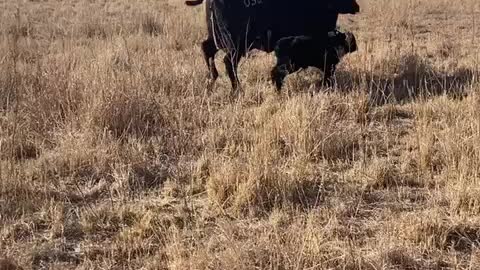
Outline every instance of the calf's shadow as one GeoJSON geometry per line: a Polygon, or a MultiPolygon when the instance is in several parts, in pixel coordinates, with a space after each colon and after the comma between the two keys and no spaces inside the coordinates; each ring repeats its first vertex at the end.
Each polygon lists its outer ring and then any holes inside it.
{"type": "Polygon", "coordinates": [[[471,86],[478,82],[479,71],[475,69],[463,67],[456,68],[452,71],[441,71],[430,64],[423,58],[417,55],[411,55],[406,57],[396,69],[399,72],[378,74],[375,70],[369,71],[352,69],[350,70],[338,70],[336,76],[337,84],[336,88],[340,91],[345,92],[356,90],[367,91],[370,97],[372,104],[379,106],[390,102],[399,103],[410,102],[417,98],[445,95],[456,99],[460,99],[466,96],[471,86]]]}

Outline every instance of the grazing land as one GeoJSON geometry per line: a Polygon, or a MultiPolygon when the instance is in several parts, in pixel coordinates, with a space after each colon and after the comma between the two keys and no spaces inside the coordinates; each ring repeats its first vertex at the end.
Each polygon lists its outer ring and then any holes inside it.
{"type": "Polygon", "coordinates": [[[343,59],[338,69],[335,89],[315,88],[321,73],[311,68],[289,76],[282,92],[278,95],[268,78],[274,62],[273,55],[254,51],[238,68],[244,92],[237,99],[230,98],[230,85],[218,56],[221,77],[213,89],[207,92],[207,71],[199,46],[206,33],[203,7],[186,7],[181,0],[64,0],[0,0],[0,265],[1,269],[11,263],[31,269],[480,269],[480,4],[479,0],[362,0],[360,15],[340,17],[340,26],[356,34],[359,50],[343,59]]]}

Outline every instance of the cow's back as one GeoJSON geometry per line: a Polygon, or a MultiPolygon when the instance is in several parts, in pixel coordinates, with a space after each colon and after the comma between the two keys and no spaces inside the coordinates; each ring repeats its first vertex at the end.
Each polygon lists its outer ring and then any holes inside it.
{"type": "Polygon", "coordinates": [[[321,35],[327,32],[335,29],[338,15],[334,13],[329,12],[327,6],[327,0],[207,0],[207,9],[209,28],[215,27],[214,32],[218,40],[226,37],[233,46],[250,46],[259,40],[258,44],[262,44],[264,50],[270,51],[265,48],[272,48],[276,41],[283,37],[290,36],[308,35],[312,36],[321,35]]]}
{"type": "Polygon", "coordinates": [[[207,5],[209,15],[207,15],[207,19],[210,24],[209,28],[215,28],[213,32],[214,32],[218,39],[224,37],[226,33],[229,39],[237,45],[235,46],[242,45],[249,46],[249,43],[253,42],[257,36],[266,31],[267,27],[271,24],[269,16],[270,12],[269,4],[275,0],[210,0],[210,6],[207,5]],[[238,44],[236,43],[244,41],[247,44],[238,44]]]}
{"type": "Polygon", "coordinates": [[[273,8],[273,11],[275,15],[273,26],[279,36],[306,35],[313,35],[322,34],[335,29],[338,16],[338,14],[330,12],[327,7],[327,1],[321,0],[277,0],[273,8]]]}

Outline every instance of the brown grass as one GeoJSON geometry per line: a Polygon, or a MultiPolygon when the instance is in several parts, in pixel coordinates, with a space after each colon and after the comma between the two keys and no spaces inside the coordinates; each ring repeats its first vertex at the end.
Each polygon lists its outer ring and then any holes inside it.
{"type": "Polygon", "coordinates": [[[207,91],[206,70],[198,45],[205,35],[203,8],[186,8],[181,1],[24,1],[0,0],[0,197],[0,269],[136,269],[480,269],[480,112],[478,0],[361,1],[362,13],[357,16],[342,16],[340,24],[356,34],[360,50],[344,59],[337,72],[338,87],[329,92],[323,89],[312,95],[319,73],[311,69],[289,76],[284,91],[278,96],[268,78],[273,56],[258,52],[242,63],[239,70],[244,91],[236,100],[230,100],[230,85],[224,72],[211,93],[207,91]]]}

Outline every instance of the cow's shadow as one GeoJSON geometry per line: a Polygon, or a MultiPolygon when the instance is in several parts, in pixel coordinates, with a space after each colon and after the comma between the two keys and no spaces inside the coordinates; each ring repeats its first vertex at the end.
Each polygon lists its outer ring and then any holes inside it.
{"type": "Polygon", "coordinates": [[[461,98],[465,97],[470,86],[478,81],[478,70],[463,67],[457,68],[451,72],[441,71],[430,64],[422,57],[415,55],[408,55],[396,69],[398,72],[379,74],[374,71],[368,71],[357,69],[342,69],[337,71],[336,78],[337,82],[336,89],[343,92],[347,92],[356,90],[367,91],[370,97],[371,102],[376,105],[382,105],[390,102],[399,103],[403,103],[411,101],[416,98],[442,95],[446,95],[455,98],[461,98]]]}

